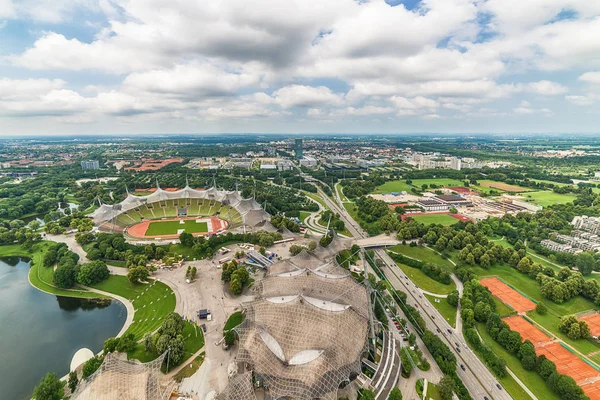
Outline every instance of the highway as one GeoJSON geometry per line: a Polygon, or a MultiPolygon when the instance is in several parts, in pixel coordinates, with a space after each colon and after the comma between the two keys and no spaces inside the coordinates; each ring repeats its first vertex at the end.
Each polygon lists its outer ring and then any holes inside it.
{"type": "MultiPolygon", "coordinates": [[[[480,400],[488,399],[492,400],[508,400],[513,398],[498,383],[493,375],[467,345],[460,329],[459,321],[457,321],[457,329],[453,329],[438,311],[420,291],[412,281],[398,268],[396,264],[383,249],[376,249],[375,253],[386,265],[381,269],[394,288],[401,290],[407,294],[407,303],[419,309],[428,329],[438,335],[453,351],[457,360],[457,373],[473,398],[480,400]],[[466,368],[463,372],[461,365],[466,368]]],[[[347,228],[357,240],[369,236],[348,213],[334,190],[335,203],[317,186],[319,194],[331,210],[339,214],[344,221],[347,228]]],[[[462,293],[462,284],[458,288],[462,293]]]]}

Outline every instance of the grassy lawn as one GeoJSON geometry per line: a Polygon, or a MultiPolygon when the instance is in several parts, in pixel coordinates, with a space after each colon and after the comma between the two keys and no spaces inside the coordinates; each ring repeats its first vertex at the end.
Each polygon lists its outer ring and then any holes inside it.
{"type": "Polygon", "coordinates": [[[445,269],[447,272],[452,272],[454,267],[452,263],[448,260],[443,258],[438,254],[429,248],[420,246],[414,247],[407,245],[398,244],[388,249],[389,250],[423,262],[433,264],[445,269]]]}
{"type": "MultiPolygon", "coordinates": [[[[195,324],[185,321],[185,325],[182,334],[185,340],[184,347],[184,361],[186,360],[194,354],[204,346],[204,339],[202,329],[195,324]]],[[[136,345],[133,351],[128,353],[128,359],[136,359],[143,363],[151,361],[157,358],[159,356],[155,351],[146,352],[143,341],[136,345]]],[[[178,365],[170,365],[169,368],[170,369],[178,365]]]]}
{"type": "Polygon", "coordinates": [[[325,209],[329,209],[323,199],[317,194],[309,192],[303,191],[302,191],[304,194],[317,202],[325,209]]]}
{"type": "Polygon", "coordinates": [[[29,276],[30,283],[35,287],[40,290],[47,293],[62,296],[70,297],[93,298],[104,298],[105,296],[90,292],[84,289],[68,290],[60,289],[54,286],[52,281],[54,272],[53,268],[47,268],[43,267],[43,258],[46,251],[53,243],[49,241],[43,241],[34,244],[31,250],[25,249],[19,245],[12,245],[0,246],[0,257],[17,256],[26,257],[32,260],[29,276]]]}
{"type": "Polygon", "coordinates": [[[490,188],[502,191],[518,193],[521,192],[529,192],[535,190],[535,189],[514,185],[508,184],[503,182],[499,182],[490,180],[480,180],[478,186],[490,188]]]}
{"type": "Polygon", "coordinates": [[[435,178],[431,179],[418,179],[412,180],[412,186],[406,183],[405,180],[396,180],[387,182],[375,189],[374,193],[382,193],[401,192],[403,191],[410,192],[413,187],[420,191],[423,185],[429,185],[433,184],[439,187],[463,187],[463,182],[459,180],[444,178],[435,178]]]}
{"type": "Polygon", "coordinates": [[[445,298],[439,298],[425,294],[425,295],[429,300],[434,307],[439,311],[447,322],[454,328],[456,325],[456,308],[451,306],[445,298]],[[435,302],[439,299],[439,303],[435,302]]]}
{"type": "Polygon", "coordinates": [[[530,193],[524,195],[528,200],[538,205],[545,207],[549,206],[553,204],[562,204],[571,202],[577,198],[575,194],[563,194],[555,193],[551,191],[542,191],[538,192],[534,192],[530,193]]]}
{"type": "Polygon", "coordinates": [[[185,220],[183,225],[178,221],[160,221],[150,222],[149,226],[145,234],[147,236],[163,235],[174,234],[178,234],[178,230],[182,229],[189,233],[208,232],[208,227],[207,222],[196,222],[196,220],[185,220]]]}
{"type": "Polygon", "coordinates": [[[188,247],[184,246],[179,243],[175,244],[172,244],[168,245],[167,252],[172,253],[178,254],[184,257],[188,257],[192,259],[194,258],[198,258],[198,254],[194,251],[192,247],[188,247]]]}
{"type": "Polygon", "coordinates": [[[553,334],[563,340],[564,342],[580,352],[586,355],[592,352],[599,351],[600,349],[600,344],[592,340],[585,340],[581,339],[577,340],[572,340],[566,335],[560,332],[558,328],[560,321],[560,317],[551,314],[541,315],[534,311],[530,311],[527,315],[535,321],[540,324],[553,334]]]}
{"type": "Polygon", "coordinates": [[[335,189],[338,195],[338,196],[342,202],[347,202],[350,200],[344,195],[343,190],[343,189],[339,183],[337,183],[333,186],[335,186],[335,189]]]}
{"type": "Polygon", "coordinates": [[[515,311],[506,305],[496,297],[492,295],[492,298],[496,306],[496,313],[501,317],[505,317],[511,315],[515,313],[515,311]]]}
{"type": "Polygon", "coordinates": [[[541,183],[552,184],[557,187],[571,186],[573,184],[562,183],[546,180],[535,179],[531,179],[529,180],[537,183],[541,183]]]}
{"type": "Polygon", "coordinates": [[[237,326],[242,323],[244,319],[244,314],[243,316],[242,312],[238,311],[230,315],[224,326],[223,331],[227,331],[237,326]]]}
{"type": "Polygon", "coordinates": [[[305,211],[300,211],[299,214],[299,218],[301,222],[305,222],[304,221],[307,217],[311,215],[311,212],[305,211]]]}
{"type": "Polygon", "coordinates": [[[447,214],[431,214],[427,215],[414,215],[409,217],[425,225],[436,224],[440,224],[444,226],[449,226],[458,222],[458,220],[454,218],[447,214]]]}
{"type": "Polygon", "coordinates": [[[426,397],[427,399],[440,400],[441,400],[439,389],[436,385],[430,382],[428,382],[426,397]]]}
{"type": "Polygon", "coordinates": [[[453,281],[448,285],[445,285],[441,283],[436,281],[429,277],[419,269],[408,266],[400,263],[396,263],[409,278],[415,284],[420,288],[424,290],[432,293],[441,294],[447,294],[453,291],[456,287],[453,281]]]}
{"type": "Polygon", "coordinates": [[[198,370],[202,364],[204,360],[205,354],[203,352],[193,360],[184,368],[177,373],[174,377],[176,382],[181,382],[185,378],[192,376],[198,370]]]}
{"type": "Polygon", "coordinates": [[[581,312],[586,310],[595,309],[594,303],[586,299],[581,296],[577,296],[561,304],[557,304],[544,298],[541,293],[540,287],[536,281],[521,273],[517,270],[505,264],[497,264],[488,270],[478,267],[472,267],[473,271],[477,274],[479,278],[497,276],[509,284],[516,288],[538,302],[543,302],[547,307],[550,313],[560,316],[568,315],[581,312]]]}
{"type": "MultiPolygon", "coordinates": [[[[487,332],[483,323],[478,323],[477,328],[484,342],[491,348],[494,353],[505,360],[509,369],[535,394],[538,399],[551,400],[558,400],[559,398],[556,394],[549,389],[537,372],[525,370],[516,356],[512,355],[491,338],[487,332]]],[[[514,399],[529,399],[531,398],[508,373],[504,378],[498,378],[498,380],[514,399]]]]}
{"type": "Polygon", "coordinates": [[[118,295],[131,300],[135,309],[134,320],[131,326],[127,329],[126,333],[134,333],[136,340],[140,339],[147,333],[152,332],[158,328],[167,314],[174,311],[176,300],[175,296],[171,289],[163,283],[156,281],[152,281],[147,284],[133,284],[124,276],[111,275],[107,280],[93,286],[94,288],[118,295]]]}
{"type": "Polygon", "coordinates": [[[367,223],[361,220],[358,215],[358,210],[356,205],[352,202],[344,202],[343,205],[346,210],[355,221],[360,224],[363,229],[368,230],[368,228],[372,225],[376,224],[376,222],[372,223],[367,223]]]}

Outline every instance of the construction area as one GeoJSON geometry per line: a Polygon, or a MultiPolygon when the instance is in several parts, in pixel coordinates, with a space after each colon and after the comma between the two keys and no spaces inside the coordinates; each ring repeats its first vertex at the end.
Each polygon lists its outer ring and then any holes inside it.
{"type": "Polygon", "coordinates": [[[535,309],[537,307],[535,303],[497,278],[485,278],[480,280],[480,283],[488,288],[492,294],[500,299],[504,303],[519,313],[524,313],[535,309]]]}

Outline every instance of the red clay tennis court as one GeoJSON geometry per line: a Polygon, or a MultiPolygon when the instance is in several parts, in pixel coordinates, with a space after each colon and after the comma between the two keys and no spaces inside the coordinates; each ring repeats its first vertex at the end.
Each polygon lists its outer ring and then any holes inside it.
{"type": "Polygon", "coordinates": [[[580,385],[584,384],[586,379],[597,377],[600,375],[600,372],[595,369],[566,349],[559,342],[555,342],[540,346],[535,348],[538,355],[544,355],[556,364],[557,370],[559,373],[569,375],[580,385]]]}
{"type": "Polygon", "coordinates": [[[581,317],[579,319],[586,322],[587,323],[589,328],[590,328],[590,332],[592,336],[599,336],[600,334],[600,314],[596,313],[592,313],[581,317]]]}
{"type": "Polygon", "coordinates": [[[511,330],[516,331],[520,333],[523,340],[529,340],[535,346],[551,341],[551,338],[535,326],[520,316],[516,315],[517,316],[511,316],[503,319],[509,326],[511,330]]]}
{"type": "Polygon", "coordinates": [[[485,278],[480,280],[481,284],[487,287],[491,292],[495,296],[518,312],[526,312],[535,309],[536,305],[535,303],[524,296],[501,281],[497,278],[485,278]]]}

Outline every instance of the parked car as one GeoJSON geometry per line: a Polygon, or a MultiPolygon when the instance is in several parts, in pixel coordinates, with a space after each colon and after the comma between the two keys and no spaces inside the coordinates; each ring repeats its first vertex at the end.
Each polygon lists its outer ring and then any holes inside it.
{"type": "Polygon", "coordinates": [[[464,372],[465,370],[465,368],[463,364],[461,364],[460,367],[464,372]]]}

